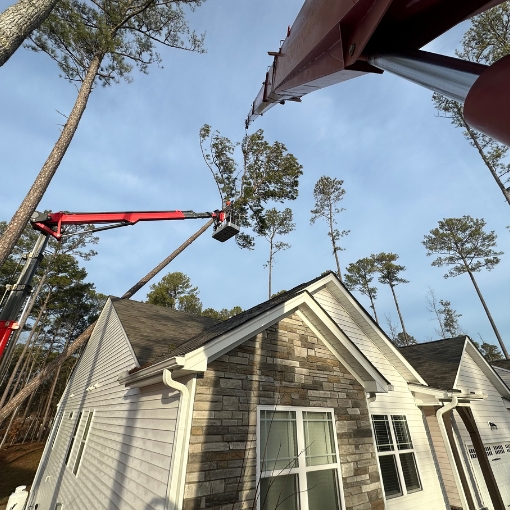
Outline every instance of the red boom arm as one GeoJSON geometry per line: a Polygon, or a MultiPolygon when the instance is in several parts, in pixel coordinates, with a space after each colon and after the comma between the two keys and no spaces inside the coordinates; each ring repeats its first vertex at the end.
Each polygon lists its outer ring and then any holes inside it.
{"type": "Polygon", "coordinates": [[[274,58],[246,121],[246,126],[277,103],[283,104],[287,101],[299,101],[307,93],[369,73],[381,73],[386,70],[464,103],[466,119],[471,126],[505,143],[510,145],[510,124],[507,119],[510,108],[510,57],[505,57],[489,68],[481,66],[473,72],[473,63],[419,52],[420,48],[460,22],[504,2],[497,0],[306,0],[295,21],[278,51],[267,52],[274,58]]]}
{"type": "Polygon", "coordinates": [[[59,212],[47,214],[35,212],[31,220],[33,228],[53,237],[59,240],[62,236],[61,229],[62,225],[106,224],[116,224],[116,226],[122,226],[133,225],[140,221],[182,220],[187,219],[212,218],[216,219],[218,223],[224,222],[226,215],[225,211],[220,211],[200,213],[196,213],[192,211],[184,211],[177,210],[173,211],[152,211],[130,212],[109,212],[87,213],[69,213],[59,212]]]}

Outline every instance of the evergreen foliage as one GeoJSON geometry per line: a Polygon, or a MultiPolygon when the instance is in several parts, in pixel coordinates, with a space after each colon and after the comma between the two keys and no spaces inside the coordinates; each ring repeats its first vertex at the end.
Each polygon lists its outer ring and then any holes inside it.
{"type": "Polygon", "coordinates": [[[375,300],[377,296],[377,288],[371,285],[374,277],[377,272],[377,267],[375,259],[372,257],[366,257],[356,261],[355,263],[351,263],[347,266],[344,281],[344,283],[348,290],[353,291],[357,291],[366,296],[370,299],[370,307],[372,308],[376,322],[378,323],[377,313],[375,307],[375,300]]]}
{"type": "Polygon", "coordinates": [[[206,124],[200,130],[200,145],[203,157],[214,178],[223,201],[233,201],[234,222],[245,230],[236,236],[236,243],[242,248],[254,249],[255,243],[254,236],[246,231],[250,231],[259,235],[265,235],[266,227],[267,205],[274,202],[282,203],[287,200],[295,200],[298,195],[299,178],[302,174],[302,168],[295,156],[287,152],[285,145],[277,141],[272,144],[265,140],[264,133],[261,129],[252,134],[245,136],[240,144],[233,142],[206,124]],[[243,156],[241,165],[236,160],[236,149],[239,145],[243,156]]]}
{"type": "MultiPolygon", "coordinates": [[[[510,2],[504,2],[470,19],[471,25],[464,35],[461,42],[461,49],[455,52],[458,57],[465,60],[490,65],[510,53],[510,2]]],[[[508,147],[500,143],[486,135],[472,129],[464,120],[462,104],[434,92],[433,102],[440,115],[450,119],[453,125],[462,129],[464,136],[479,153],[484,163],[491,173],[508,203],[510,204],[510,191],[506,187],[510,181],[510,165],[507,161],[508,147]]]]}
{"type": "Polygon", "coordinates": [[[485,232],[484,228],[486,224],[483,219],[475,219],[467,215],[460,218],[450,218],[439,221],[439,226],[431,230],[429,234],[424,236],[422,243],[427,250],[427,256],[438,255],[431,265],[438,267],[448,266],[449,268],[444,278],[454,277],[467,273],[473,284],[504,354],[508,359],[508,354],[506,348],[474,277],[474,273],[483,269],[492,270],[500,261],[499,256],[503,253],[495,250],[497,237],[494,231],[485,232]]]}
{"type": "Polygon", "coordinates": [[[171,272],[164,276],[160,282],[151,285],[151,290],[147,296],[147,303],[171,308],[189,313],[201,314],[202,309],[202,304],[198,296],[199,292],[198,287],[193,286],[189,277],[181,272],[171,272]]]}
{"type": "Polygon", "coordinates": [[[322,218],[327,222],[329,228],[328,235],[331,241],[337,267],[337,275],[341,281],[342,277],[338,255],[338,251],[345,250],[338,244],[341,238],[349,234],[350,230],[338,230],[335,226],[337,222],[335,216],[346,209],[338,208],[337,204],[344,198],[345,193],[342,180],[326,176],[322,176],[315,184],[313,194],[315,201],[314,209],[311,210],[312,217],[310,221],[312,225],[317,219],[322,218]]]}
{"type": "Polygon", "coordinates": [[[268,298],[270,299],[272,295],[272,271],[275,260],[275,256],[278,252],[289,249],[291,245],[282,241],[277,240],[277,236],[287,235],[295,229],[295,225],[292,220],[293,220],[292,210],[289,208],[279,211],[273,208],[266,211],[265,220],[265,225],[261,230],[257,230],[258,234],[266,239],[269,244],[269,257],[265,267],[269,268],[268,291],[268,298]]]}

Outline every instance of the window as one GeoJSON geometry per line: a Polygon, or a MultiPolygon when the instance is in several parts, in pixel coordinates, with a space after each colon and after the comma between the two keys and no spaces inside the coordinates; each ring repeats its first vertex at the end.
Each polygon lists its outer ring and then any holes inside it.
{"type": "MultiPolygon", "coordinates": [[[[65,460],[65,464],[68,465],[73,447],[78,428],[81,420],[82,412],[80,412],[78,416],[78,418],[74,426],[67,452],[65,460]]],[[[70,419],[72,415],[72,413],[71,412],[70,419]]]]}
{"type": "Polygon", "coordinates": [[[267,408],[260,406],[258,417],[258,470],[260,485],[259,506],[260,510],[271,510],[277,507],[281,510],[338,510],[340,506],[339,477],[339,462],[333,414],[332,410],[287,407],[267,408]]]}
{"type": "Polygon", "coordinates": [[[93,411],[89,412],[85,428],[83,432],[77,456],[73,470],[73,473],[76,475],[80,464],[84,449],[87,437],[90,427],[93,415],[93,411]]]}
{"type": "Polygon", "coordinates": [[[413,446],[407,423],[406,417],[401,415],[373,415],[372,420],[381,473],[386,499],[402,496],[422,489],[417,468],[413,446]]]}
{"type": "Polygon", "coordinates": [[[53,449],[58,434],[60,429],[60,427],[64,413],[62,412],[61,412],[58,417],[58,421],[56,423],[54,429],[54,433],[51,442],[51,449],[53,449]]]}

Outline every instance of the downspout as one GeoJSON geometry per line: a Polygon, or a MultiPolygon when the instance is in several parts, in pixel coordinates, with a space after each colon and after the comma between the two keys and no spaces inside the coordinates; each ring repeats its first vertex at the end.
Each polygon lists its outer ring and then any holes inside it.
{"type": "MultiPolygon", "coordinates": [[[[190,391],[187,385],[176,381],[172,377],[172,372],[166,368],[163,372],[162,380],[165,385],[177,391],[181,394],[178,410],[176,429],[174,439],[173,451],[166,495],[165,510],[176,510],[180,508],[183,496],[186,471],[185,467],[188,449],[190,426],[190,413],[192,406],[190,391]]],[[[196,375],[187,382],[194,386],[196,375]]]]}
{"type": "Polygon", "coordinates": [[[453,410],[458,404],[458,398],[452,394],[452,401],[437,410],[436,415],[440,431],[446,448],[446,452],[451,466],[454,477],[462,503],[463,508],[467,509],[470,508],[467,501],[463,486],[454,457],[444,421],[443,416],[446,413],[453,410]]]}

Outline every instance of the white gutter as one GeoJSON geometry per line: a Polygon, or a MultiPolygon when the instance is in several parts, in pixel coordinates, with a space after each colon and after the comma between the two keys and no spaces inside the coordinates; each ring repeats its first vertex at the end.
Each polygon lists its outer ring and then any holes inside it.
{"type": "Polygon", "coordinates": [[[452,395],[451,402],[438,409],[436,415],[443,440],[446,447],[446,451],[452,470],[454,477],[462,503],[462,507],[466,509],[469,508],[462,483],[453,454],[451,445],[447,433],[443,418],[444,414],[454,409],[458,404],[458,396],[452,395]]]}
{"type": "Polygon", "coordinates": [[[171,460],[171,468],[168,481],[165,505],[165,510],[176,510],[181,508],[183,500],[187,459],[191,429],[191,416],[193,408],[193,398],[195,390],[196,380],[196,376],[191,377],[186,384],[175,381],[170,370],[164,368],[162,380],[165,385],[177,391],[181,394],[178,410],[177,422],[174,437],[173,452],[171,460]]]}

